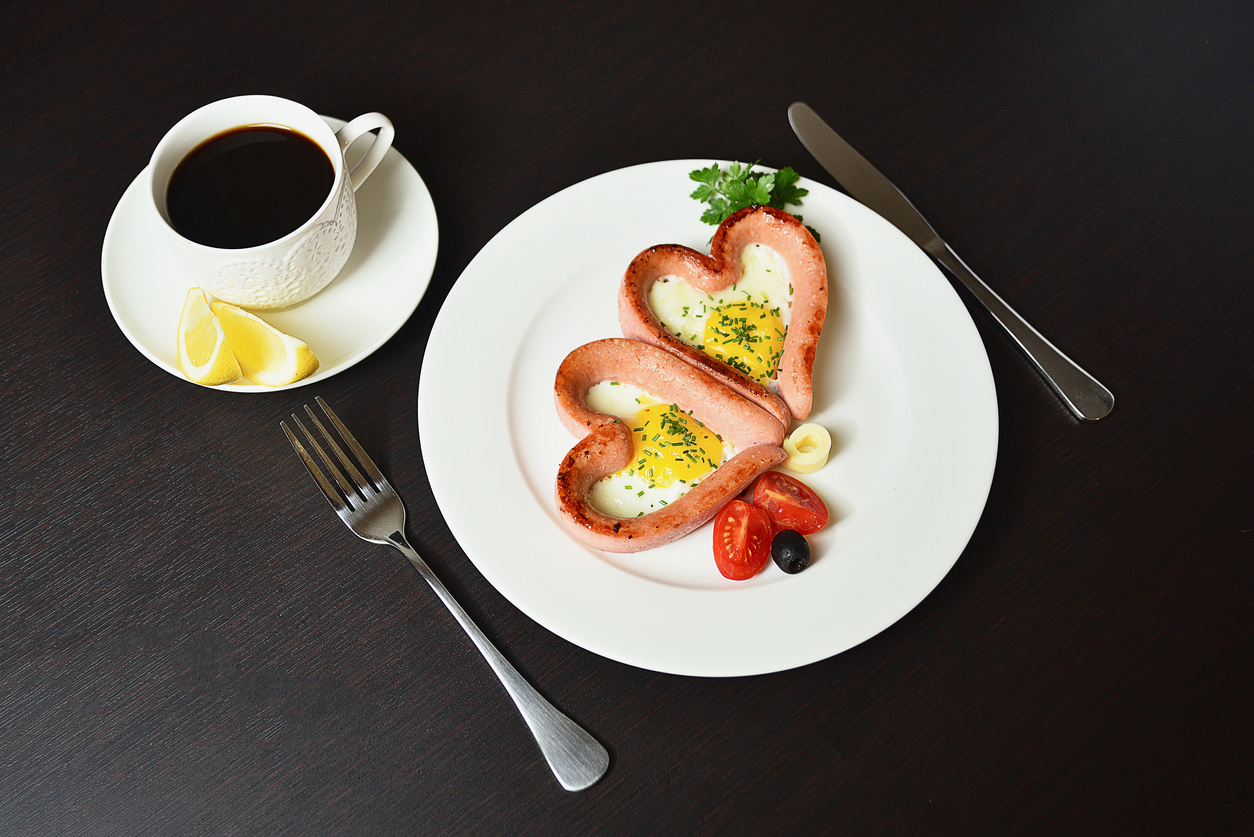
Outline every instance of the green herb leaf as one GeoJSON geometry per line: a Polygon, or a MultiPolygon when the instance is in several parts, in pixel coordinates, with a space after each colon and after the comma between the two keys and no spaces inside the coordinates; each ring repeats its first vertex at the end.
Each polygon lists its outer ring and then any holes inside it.
{"type": "MultiPolygon", "coordinates": [[[[763,205],[787,211],[787,205],[799,206],[802,198],[808,194],[807,190],[796,185],[800,178],[799,174],[789,166],[774,173],[753,173],[753,169],[759,161],[746,165],[734,161],[725,172],[716,164],[690,172],[689,178],[700,185],[689,197],[708,205],[701,215],[701,222],[716,226],[741,209],[756,205],[763,205]]],[[[821,240],[818,232],[807,226],[816,241],[821,240]]],[[[800,222],[803,216],[792,213],[800,222]]]]}

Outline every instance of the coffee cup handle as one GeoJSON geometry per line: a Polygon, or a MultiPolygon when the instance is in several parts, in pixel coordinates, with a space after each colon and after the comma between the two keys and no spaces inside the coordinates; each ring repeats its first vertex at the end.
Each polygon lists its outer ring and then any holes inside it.
{"type": "Polygon", "coordinates": [[[380,130],[367,152],[348,174],[352,188],[355,192],[365,181],[381,161],[391,145],[394,135],[394,127],[388,118],[380,113],[374,112],[361,115],[353,119],[335,133],[342,153],[346,151],[355,141],[374,129],[380,130]]]}

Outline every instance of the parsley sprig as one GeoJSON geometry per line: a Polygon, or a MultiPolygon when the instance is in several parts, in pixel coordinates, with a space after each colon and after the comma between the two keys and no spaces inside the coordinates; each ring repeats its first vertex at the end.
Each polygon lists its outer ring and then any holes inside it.
{"type": "MultiPolygon", "coordinates": [[[[725,172],[718,164],[690,172],[690,179],[700,184],[690,197],[709,205],[700,218],[705,223],[717,226],[734,213],[749,206],[762,205],[786,211],[786,205],[798,206],[808,190],[795,185],[801,176],[790,167],[785,167],[773,173],[768,172],[752,173],[759,160],[746,165],[734,161],[725,172]]],[[[816,242],[820,240],[819,233],[807,225],[816,242]]],[[[802,216],[792,213],[801,222],[802,216]]]]}

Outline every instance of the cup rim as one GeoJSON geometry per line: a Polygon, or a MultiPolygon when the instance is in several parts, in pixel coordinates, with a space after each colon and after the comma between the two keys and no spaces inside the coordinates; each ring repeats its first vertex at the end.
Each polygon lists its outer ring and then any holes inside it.
{"type": "Polygon", "coordinates": [[[316,112],[304,104],[286,98],[261,94],[252,94],[224,98],[207,103],[188,113],[167,130],[152,152],[145,174],[148,187],[148,206],[161,225],[184,246],[207,253],[250,255],[296,238],[308,231],[338,197],[343,188],[345,173],[345,161],[333,128],[316,112]],[[276,120],[247,120],[224,124],[208,133],[198,132],[199,136],[188,144],[170,170],[170,175],[190,152],[208,139],[235,128],[257,125],[272,125],[296,131],[314,141],[327,155],[334,169],[333,182],[324,201],[305,222],[285,235],[267,242],[242,248],[223,248],[202,244],[186,237],[173,227],[164,208],[164,193],[168,189],[169,175],[161,185],[162,197],[159,203],[156,194],[158,186],[156,181],[158,165],[184,130],[207,111],[248,104],[263,104],[297,109],[315,126],[313,132],[276,120]]]}

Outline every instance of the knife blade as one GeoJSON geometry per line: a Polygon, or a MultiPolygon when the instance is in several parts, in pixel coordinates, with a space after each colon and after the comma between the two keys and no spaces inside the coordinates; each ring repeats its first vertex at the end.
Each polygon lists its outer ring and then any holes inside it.
{"type": "Polygon", "coordinates": [[[796,102],[787,109],[790,124],[801,142],[830,175],[843,185],[850,195],[889,221],[942,266],[976,297],[1007,332],[1067,407],[1080,419],[1092,421],[1105,417],[1113,410],[1114,396],[1109,390],[1059,350],[1026,321],[972,271],[940,237],[924,217],[895,185],[842,138],[805,103],[796,102]]]}

